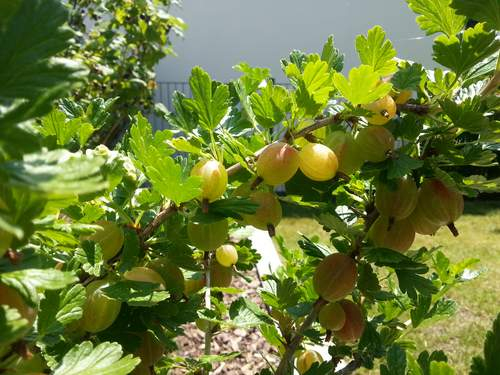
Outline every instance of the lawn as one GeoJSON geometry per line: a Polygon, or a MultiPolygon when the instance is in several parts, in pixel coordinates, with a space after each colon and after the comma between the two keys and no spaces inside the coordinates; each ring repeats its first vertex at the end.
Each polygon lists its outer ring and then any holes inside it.
{"type": "MultiPolygon", "coordinates": [[[[408,336],[415,339],[419,350],[429,350],[440,349],[448,353],[449,361],[456,370],[456,374],[467,374],[471,357],[481,353],[485,334],[490,327],[494,318],[500,311],[500,202],[467,202],[466,211],[456,224],[461,236],[454,238],[447,229],[442,229],[434,236],[418,236],[413,247],[425,246],[429,247],[441,245],[443,251],[454,263],[466,258],[477,258],[481,260],[479,267],[483,272],[476,280],[460,285],[448,295],[459,303],[459,309],[456,315],[447,320],[439,322],[429,327],[418,328],[408,336]]],[[[299,231],[308,236],[318,235],[322,243],[328,243],[328,234],[314,221],[308,218],[285,218],[276,231],[286,239],[287,245],[293,245],[300,237],[299,231]]]]}

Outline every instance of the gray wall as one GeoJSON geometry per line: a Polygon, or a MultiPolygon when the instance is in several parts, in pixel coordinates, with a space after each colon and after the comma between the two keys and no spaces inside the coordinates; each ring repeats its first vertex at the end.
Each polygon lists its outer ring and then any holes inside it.
{"type": "Polygon", "coordinates": [[[225,81],[237,77],[238,73],[232,70],[232,66],[241,61],[247,61],[250,65],[270,68],[273,75],[282,83],[285,79],[280,68],[279,59],[286,56],[293,48],[308,52],[320,52],[324,42],[330,34],[334,34],[336,46],[346,55],[346,69],[359,64],[354,47],[354,40],[357,34],[365,34],[367,30],[377,24],[383,26],[401,58],[416,60],[430,66],[432,37],[425,37],[416,24],[415,17],[404,0],[183,0],[182,7],[174,9],[173,13],[183,19],[189,25],[184,38],[174,38],[174,47],[178,57],[169,56],[160,63],[157,70],[159,81],[186,81],[193,66],[200,65],[211,74],[214,79],[225,81]]]}

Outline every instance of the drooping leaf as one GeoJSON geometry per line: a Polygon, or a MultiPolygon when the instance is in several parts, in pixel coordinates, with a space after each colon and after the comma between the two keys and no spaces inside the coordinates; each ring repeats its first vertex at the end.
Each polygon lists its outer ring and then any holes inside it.
{"type": "Polygon", "coordinates": [[[123,352],[121,346],[117,343],[104,342],[94,347],[90,341],[85,341],[80,344],[72,348],[63,358],[61,362],[55,369],[53,375],[125,375],[130,373],[140,362],[140,358],[134,358],[131,354],[123,357],[123,352]]]}
{"type": "Polygon", "coordinates": [[[355,106],[362,104],[367,104],[375,101],[388,94],[393,86],[389,83],[384,83],[380,84],[380,75],[375,72],[371,66],[365,65],[360,66],[350,70],[348,79],[340,73],[335,73],[333,78],[335,86],[345,98],[355,106]]]}
{"type": "Polygon", "coordinates": [[[492,330],[487,332],[484,346],[483,357],[477,356],[473,358],[470,371],[470,375],[494,375],[500,367],[500,356],[497,354],[500,353],[500,314],[498,314],[493,324],[492,330]]]}
{"type": "Polygon", "coordinates": [[[444,33],[448,36],[453,36],[461,31],[466,22],[466,18],[456,14],[455,10],[450,7],[451,0],[406,0],[410,8],[419,15],[416,20],[422,30],[424,30],[428,36],[429,35],[440,32],[444,33]]]}
{"type": "Polygon", "coordinates": [[[367,36],[362,35],[358,35],[356,39],[356,49],[359,55],[361,63],[373,67],[374,72],[383,76],[389,75],[397,70],[396,61],[392,59],[396,56],[396,52],[391,42],[386,39],[386,35],[384,29],[378,25],[368,31],[367,36]]]}

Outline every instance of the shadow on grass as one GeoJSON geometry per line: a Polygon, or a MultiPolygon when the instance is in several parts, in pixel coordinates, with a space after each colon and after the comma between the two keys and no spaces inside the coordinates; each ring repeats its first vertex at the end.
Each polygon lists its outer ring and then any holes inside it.
{"type": "Polygon", "coordinates": [[[484,215],[489,213],[492,211],[500,210],[500,200],[466,200],[465,205],[464,213],[471,215],[484,215]]]}

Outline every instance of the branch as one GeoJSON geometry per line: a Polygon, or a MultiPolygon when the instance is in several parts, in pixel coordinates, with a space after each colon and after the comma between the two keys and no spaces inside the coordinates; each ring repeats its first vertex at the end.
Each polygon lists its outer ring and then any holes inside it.
{"type": "Polygon", "coordinates": [[[167,207],[163,208],[147,226],[140,232],[139,237],[142,244],[144,244],[145,240],[149,238],[167,218],[174,213],[177,212],[178,208],[175,204],[171,203],[167,207]]]}
{"type": "Polygon", "coordinates": [[[333,373],[333,375],[348,375],[354,372],[354,371],[362,366],[362,362],[360,358],[356,357],[353,361],[349,362],[345,367],[333,373]]]}
{"type": "Polygon", "coordinates": [[[399,111],[406,112],[411,112],[421,116],[423,116],[431,112],[432,108],[430,105],[422,104],[404,103],[406,104],[398,104],[397,107],[399,111]]]}
{"type": "Polygon", "coordinates": [[[321,309],[324,305],[328,303],[325,299],[319,298],[315,303],[312,310],[298,329],[286,347],[286,350],[274,375],[286,375],[293,361],[294,354],[301,343],[303,339],[305,332],[309,329],[316,319],[321,309]]]}
{"type": "MultiPolygon", "coordinates": [[[[341,112],[336,114],[336,115],[321,119],[317,120],[312,124],[302,129],[295,134],[291,135],[287,133],[285,137],[287,139],[293,139],[306,137],[306,136],[314,131],[324,127],[338,123],[343,120],[341,112]]],[[[226,169],[227,174],[230,176],[240,171],[243,167],[239,163],[231,166],[226,169]]],[[[254,153],[254,158],[258,158],[267,146],[265,146],[254,153]]]]}
{"type": "MultiPolygon", "coordinates": [[[[493,76],[482,89],[480,93],[480,97],[485,97],[489,95],[495,91],[498,87],[500,84],[500,70],[496,70],[495,74],[493,76]]],[[[499,57],[499,61],[500,63],[500,59],[499,57]]]]}

